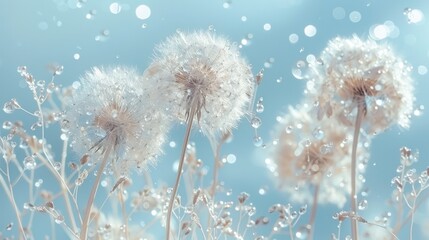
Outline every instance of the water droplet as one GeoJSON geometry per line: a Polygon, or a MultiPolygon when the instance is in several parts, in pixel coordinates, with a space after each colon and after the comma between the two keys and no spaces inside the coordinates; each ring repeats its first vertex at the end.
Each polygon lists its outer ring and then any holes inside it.
{"type": "Polygon", "coordinates": [[[298,215],[302,215],[306,213],[307,209],[307,205],[305,205],[300,208],[298,213],[300,214],[298,215]]]}
{"type": "Polygon", "coordinates": [[[297,68],[293,68],[292,70],[292,74],[296,79],[301,80],[304,78],[303,75],[303,73],[301,69],[297,68]]]}
{"type": "Polygon", "coordinates": [[[361,13],[357,11],[353,11],[349,14],[349,18],[351,22],[356,23],[360,21],[361,19],[361,13]]]}
{"type": "Polygon", "coordinates": [[[16,110],[16,109],[20,109],[20,105],[18,104],[17,100],[13,98],[14,99],[12,99],[4,104],[3,111],[8,114],[9,114],[16,110]]]}
{"type": "Polygon", "coordinates": [[[262,97],[257,101],[256,108],[256,112],[261,113],[264,111],[263,99],[262,97]]]}
{"type": "Polygon", "coordinates": [[[55,70],[54,75],[61,75],[62,74],[64,70],[64,66],[56,66],[55,70]]]}
{"type": "Polygon", "coordinates": [[[106,180],[102,180],[100,184],[102,187],[107,187],[108,183],[106,180]]]}
{"type": "Polygon", "coordinates": [[[376,103],[377,106],[382,106],[384,103],[385,102],[381,99],[376,99],[375,103],[376,103]]]}
{"type": "Polygon", "coordinates": [[[294,44],[298,42],[299,40],[299,36],[297,34],[293,33],[294,34],[290,34],[289,37],[289,42],[292,44],[294,44]]]}
{"type": "Polygon", "coordinates": [[[80,54],[79,53],[75,53],[73,56],[73,57],[75,60],[79,60],[80,58],[80,54]]]}
{"type": "Polygon", "coordinates": [[[55,162],[54,161],[53,166],[56,171],[59,171],[60,170],[62,165],[61,162],[55,162]]]}
{"type": "Polygon", "coordinates": [[[73,89],[77,90],[78,89],[80,88],[81,84],[79,81],[74,81],[72,84],[73,89]]]}
{"type": "Polygon", "coordinates": [[[331,153],[333,150],[333,145],[332,143],[328,143],[323,145],[320,147],[320,153],[324,155],[331,153]]]}
{"type": "Polygon", "coordinates": [[[304,34],[308,37],[313,37],[315,36],[317,32],[317,28],[313,25],[307,25],[304,29],[304,34]]]}
{"type": "Polygon", "coordinates": [[[117,118],[118,116],[118,110],[114,109],[111,111],[111,114],[112,118],[117,118]]]}
{"type": "Polygon", "coordinates": [[[22,139],[21,140],[19,146],[21,149],[27,149],[28,147],[28,142],[26,140],[22,139]]]}
{"type": "Polygon", "coordinates": [[[396,170],[396,172],[401,173],[404,169],[404,164],[403,166],[402,164],[398,166],[396,170]]]}
{"type": "Polygon", "coordinates": [[[259,136],[255,136],[253,139],[254,146],[259,147],[261,147],[263,143],[263,141],[261,137],[259,136]]]}
{"type": "Polygon", "coordinates": [[[24,163],[24,168],[27,170],[34,170],[36,168],[37,164],[35,160],[32,156],[27,156],[24,158],[23,165],[24,163]]]}
{"type": "Polygon", "coordinates": [[[312,136],[319,140],[320,140],[324,138],[324,131],[320,129],[322,128],[318,127],[314,129],[312,133],[314,135],[312,136]]]}
{"type": "Polygon", "coordinates": [[[236,156],[233,154],[228,154],[226,158],[226,161],[230,164],[234,164],[236,161],[236,156]]]}
{"type": "Polygon", "coordinates": [[[344,8],[341,7],[337,7],[333,9],[332,14],[334,18],[334,19],[339,20],[344,19],[346,13],[344,8]]]}
{"type": "Polygon", "coordinates": [[[290,134],[292,132],[293,128],[290,124],[289,126],[287,126],[285,130],[287,134],[290,134]]]}
{"type": "Polygon", "coordinates": [[[421,10],[417,9],[405,8],[403,13],[407,18],[407,22],[411,24],[412,23],[417,23],[423,20],[424,16],[423,12],[421,10]]]}
{"type": "Polygon", "coordinates": [[[176,147],[176,143],[174,141],[170,141],[169,145],[171,148],[175,148],[176,147]]]}
{"type": "Polygon", "coordinates": [[[3,126],[2,124],[3,129],[4,129],[8,130],[12,128],[13,124],[13,123],[9,121],[7,121],[3,122],[3,126]]]}
{"type": "Polygon", "coordinates": [[[6,226],[6,230],[9,231],[12,229],[13,225],[12,221],[11,223],[10,223],[6,226]]]}
{"type": "Polygon", "coordinates": [[[256,129],[260,127],[262,123],[261,119],[259,117],[255,116],[251,119],[251,123],[252,127],[256,129]]]}
{"type": "Polygon", "coordinates": [[[365,199],[361,200],[358,204],[358,208],[359,210],[363,210],[366,209],[366,208],[368,204],[367,200],[365,199]]]}
{"type": "Polygon", "coordinates": [[[60,224],[62,224],[64,221],[64,217],[62,215],[58,215],[55,219],[55,223],[60,224]]]}
{"type": "Polygon", "coordinates": [[[267,187],[261,187],[258,192],[260,195],[265,195],[267,191],[266,188],[267,187]]]}
{"type": "Polygon", "coordinates": [[[109,9],[112,14],[116,14],[115,15],[120,13],[122,9],[122,7],[119,3],[115,2],[114,2],[110,4],[109,9]]]}
{"type": "Polygon", "coordinates": [[[271,24],[267,23],[266,22],[263,26],[263,28],[266,32],[267,31],[271,30],[271,24]]]}
{"type": "Polygon", "coordinates": [[[146,5],[142,4],[143,5],[140,5],[136,8],[135,13],[137,17],[138,18],[142,20],[144,20],[150,17],[151,13],[151,9],[146,5]]]}
{"type": "Polygon", "coordinates": [[[307,226],[303,226],[299,227],[295,234],[295,235],[297,238],[298,239],[307,239],[309,234],[309,227],[307,226]]]}
{"type": "Polygon", "coordinates": [[[39,188],[43,183],[43,179],[38,179],[34,184],[36,188],[39,188]]]}

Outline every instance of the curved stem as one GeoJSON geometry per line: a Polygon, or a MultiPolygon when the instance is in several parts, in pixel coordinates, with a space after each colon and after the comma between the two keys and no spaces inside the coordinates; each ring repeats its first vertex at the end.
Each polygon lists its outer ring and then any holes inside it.
{"type": "Polygon", "coordinates": [[[22,234],[22,238],[26,240],[27,238],[22,222],[21,217],[21,215],[18,209],[15,199],[12,186],[11,184],[9,170],[9,165],[6,161],[7,173],[6,178],[7,176],[8,183],[6,183],[6,182],[0,174],[0,183],[4,189],[7,195],[15,213],[17,219],[20,235],[20,239],[22,234]]]}
{"type": "Polygon", "coordinates": [[[185,157],[187,145],[189,140],[190,133],[192,128],[193,120],[196,111],[196,107],[192,107],[191,112],[188,119],[187,124],[186,132],[184,138],[181,152],[181,156],[179,162],[178,170],[173,191],[170,197],[167,214],[166,227],[166,239],[168,240],[170,239],[171,219],[172,211],[178,188],[182,172],[185,157]]]}
{"type": "Polygon", "coordinates": [[[317,184],[314,189],[313,201],[312,206],[310,217],[308,225],[310,226],[310,230],[309,237],[308,239],[312,240],[314,235],[314,231],[315,227],[314,224],[316,217],[317,210],[318,204],[317,205],[318,199],[318,197],[320,188],[320,184],[317,184]]]}
{"type": "Polygon", "coordinates": [[[93,203],[95,198],[101,178],[103,174],[104,169],[107,164],[107,161],[109,157],[110,153],[112,149],[112,145],[109,144],[107,148],[104,153],[102,161],[97,172],[97,176],[95,181],[92,187],[87,203],[84,217],[82,222],[82,226],[80,235],[80,239],[82,240],[86,240],[87,232],[90,219],[90,215],[92,208],[93,203]]]}
{"type": "MultiPolygon", "coordinates": [[[[72,210],[71,204],[65,188],[63,184],[60,184],[62,194],[63,194],[64,199],[66,207],[66,208],[70,221],[73,231],[77,231],[77,227],[74,214],[72,210]]],[[[68,141],[67,139],[63,141],[63,150],[61,156],[61,177],[62,175],[65,180],[66,176],[65,169],[66,164],[67,152],[68,141]]]]}
{"type": "MultiPolygon", "coordinates": [[[[363,119],[365,104],[360,98],[358,101],[358,106],[355,124],[353,139],[352,151],[351,174],[351,209],[354,215],[357,215],[357,205],[356,184],[356,179],[357,161],[356,157],[357,153],[357,148],[360,131],[362,119],[363,119]]],[[[358,230],[357,221],[355,218],[351,218],[352,240],[358,240],[358,230]]]]}

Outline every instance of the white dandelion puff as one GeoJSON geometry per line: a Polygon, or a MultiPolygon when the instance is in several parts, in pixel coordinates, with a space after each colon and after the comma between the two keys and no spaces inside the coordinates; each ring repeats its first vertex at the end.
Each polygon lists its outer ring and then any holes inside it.
{"type": "Polygon", "coordinates": [[[308,91],[310,96],[318,103],[319,117],[328,116],[338,114],[343,123],[352,125],[357,114],[357,108],[362,105],[363,113],[362,128],[370,133],[380,132],[394,124],[407,128],[410,123],[409,117],[413,110],[414,92],[413,81],[411,77],[411,68],[406,62],[396,55],[388,44],[379,44],[369,39],[365,41],[354,35],[352,38],[342,38],[338,37],[330,41],[320,56],[323,64],[312,65],[310,72],[310,79],[315,87],[308,91]]]}
{"type": "MultiPolygon", "coordinates": [[[[156,47],[155,59],[145,72],[145,84],[150,90],[152,101],[158,103],[161,108],[165,110],[171,118],[188,123],[183,143],[175,185],[172,192],[167,213],[166,234],[169,240],[172,210],[179,183],[184,161],[186,148],[193,123],[197,122],[201,130],[209,139],[215,152],[215,144],[217,136],[228,135],[232,128],[236,126],[239,120],[246,111],[253,92],[253,77],[250,67],[240,54],[236,46],[232,44],[225,38],[217,36],[209,31],[201,31],[186,34],[179,32],[156,47]]],[[[216,184],[214,176],[213,187],[216,184]]],[[[212,175],[216,176],[216,172],[212,175]]]]}
{"type": "MultiPolygon", "coordinates": [[[[347,200],[346,196],[350,193],[350,163],[351,145],[348,140],[351,136],[349,129],[340,125],[335,121],[331,119],[324,119],[319,121],[311,117],[311,113],[308,107],[302,106],[298,109],[290,106],[288,114],[283,117],[276,128],[275,135],[277,142],[273,149],[273,161],[270,168],[277,180],[279,187],[290,194],[291,199],[299,203],[310,203],[313,199],[313,192],[314,188],[318,188],[318,198],[317,203],[321,204],[328,203],[337,205],[339,208],[343,207],[347,200]]],[[[359,148],[359,154],[361,161],[365,161],[369,155],[366,148],[361,145],[359,148]]],[[[364,169],[363,167],[360,172],[363,173],[364,169]]]]}
{"type": "Polygon", "coordinates": [[[84,76],[77,85],[78,89],[75,92],[67,108],[67,116],[64,120],[69,127],[72,139],[71,143],[80,154],[91,154],[93,159],[100,160],[100,165],[97,172],[97,177],[90,192],[80,235],[80,239],[86,239],[89,219],[93,202],[104,170],[110,158],[113,168],[118,169],[124,174],[131,166],[144,167],[149,163],[154,162],[160,151],[168,125],[167,119],[147,102],[147,98],[141,88],[136,87],[139,80],[139,75],[134,69],[123,67],[117,67],[105,69],[95,67],[84,76]]]}
{"type": "Polygon", "coordinates": [[[79,154],[92,153],[103,153],[107,148],[112,147],[112,158],[117,159],[125,165],[132,165],[144,168],[150,163],[154,163],[158,155],[168,129],[167,119],[158,111],[151,106],[146,95],[137,84],[140,80],[140,76],[135,69],[124,67],[101,68],[95,67],[90,71],[75,85],[78,89],[74,91],[72,99],[68,104],[66,117],[63,123],[67,124],[72,138],[71,145],[79,154]]]}
{"type": "Polygon", "coordinates": [[[191,109],[194,107],[199,126],[204,134],[214,136],[217,132],[226,133],[236,126],[238,121],[243,115],[250,100],[250,96],[253,91],[253,76],[249,65],[241,56],[236,46],[223,37],[215,35],[208,31],[200,31],[191,33],[185,33],[179,32],[157,46],[155,53],[155,59],[145,72],[147,85],[157,88],[149,92],[156,94],[153,98],[173,116],[181,121],[187,121],[191,116],[191,109]]]}
{"type": "MultiPolygon", "coordinates": [[[[374,134],[384,130],[395,124],[405,128],[409,127],[409,117],[412,112],[414,97],[413,81],[410,75],[411,67],[394,53],[388,44],[379,44],[369,39],[364,41],[356,36],[351,38],[342,38],[338,37],[330,41],[321,55],[322,65],[314,65],[310,69],[310,77],[314,87],[308,91],[309,95],[318,106],[318,117],[322,119],[324,115],[338,117],[341,122],[354,128],[351,162],[352,173],[351,178],[352,191],[350,196],[352,212],[357,213],[356,176],[356,170],[357,162],[356,158],[358,138],[362,129],[369,133],[374,134]]],[[[352,219],[352,239],[358,239],[357,221],[352,219]]]]}

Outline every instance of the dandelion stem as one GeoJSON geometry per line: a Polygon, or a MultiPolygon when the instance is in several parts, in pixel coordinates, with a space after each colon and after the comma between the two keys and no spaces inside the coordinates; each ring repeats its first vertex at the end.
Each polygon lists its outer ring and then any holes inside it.
{"type": "MultiPolygon", "coordinates": [[[[356,157],[357,153],[357,148],[359,137],[362,119],[364,114],[365,104],[364,99],[358,99],[358,105],[355,125],[353,139],[352,151],[351,174],[351,209],[354,215],[357,215],[357,205],[356,184],[356,179],[357,161],[356,157]]],[[[358,240],[358,230],[357,221],[355,218],[351,218],[352,240],[358,240]]]]}
{"type": "Polygon", "coordinates": [[[413,203],[411,211],[411,221],[410,226],[409,239],[413,239],[413,231],[414,221],[416,202],[418,196],[415,190],[413,185],[413,190],[414,196],[413,203]]]}
{"type": "Polygon", "coordinates": [[[104,169],[107,164],[108,159],[113,146],[110,143],[107,148],[104,152],[103,158],[98,170],[96,179],[91,189],[91,191],[87,203],[84,217],[82,222],[82,226],[80,235],[80,239],[82,240],[86,240],[87,233],[89,224],[92,207],[98,188],[104,169]]]}
{"type": "MultiPolygon", "coordinates": [[[[64,185],[62,184],[60,184],[62,195],[63,193],[64,200],[66,205],[66,209],[68,213],[72,227],[73,231],[77,231],[77,227],[74,215],[68,195],[64,185]]],[[[67,139],[63,141],[63,150],[61,156],[61,175],[65,180],[66,176],[65,169],[67,153],[68,140],[67,139]]]]}
{"type": "Polygon", "coordinates": [[[182,147],[181,156],[179,162],[178,170],[174,187],[169,202],[167,214],[166,229],[166,239],[168,240],[170,239],[171,219],[172,212],[174,203],[179,185],[180,180],[183,167],[184,161],[185,158],[187,145],[189,140],[190,134],[192,128],[193,120],[196,110],[196,108],[194,104],[192,104],[191,110],[187,123],[186,133],[185,134],[182,147]]]}
{"type": "Polygon", "coordinates": [[[314,235],[314,230],[315,228],[314,223],[316,218],[318,202],[318,197],[320,188],[320,184],[317,184],[314,189],[313,198],[312,208],[311,210],[310,217],[308,225],[310,226],[309,238],[308,239],[312,240],[314,235]]]}
{"type": "Polygon", "coordinates": [[[13,189],[13,188],[11,184],[10,176],[9,165],[7,161],[6,162],[7,173],[6,175],[8,183],[7,185],[2,177],[0,177],[0,182],[8,196],[17,218],[19,229],[20,235],[22,235],[22,238],[26,240],[27,238],[25,231],[23,227],[21,216],[15,200],[13,189]]]}

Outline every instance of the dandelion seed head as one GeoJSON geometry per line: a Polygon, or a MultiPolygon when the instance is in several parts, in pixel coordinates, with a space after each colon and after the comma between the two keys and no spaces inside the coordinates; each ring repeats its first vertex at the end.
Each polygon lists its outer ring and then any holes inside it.
{"type": "Polygon", "coordinates": [[[195,116],[198,124],[204,134],[213,135],[219,132],[226,132],[235,127],[239,119],[245,112],[245,107],[249,102],[253,87],[253,76],[247,62],[241,57],[237,47],[223,37],[217,36],[211,31],[201,31],[197,32],[187,33],[178,32],[156,47],[155,58],[145,73],[145,84],[157,89],[149,91],[156,94],[151,98],[166,108],[172,116],[182,121],[187,121],[192,108],[196,108],[195,116]]]}
{"type": "Polygon", "coordinates": [[[115,158],[121,159],[121,165],[124,171],[132,166],[144,167],[149,163],[153,163],[160,152],[159,150],[164,140],[164,136],[168,127],[167,119],[158,111],[151,107],[144,92],[135,84],[139,82],[140,76],[135,69],[124,67],[101,68],[95,67],[81,78],[79,82],[79,88],[75,90],[72,97],[68,102],[66,118],[68,125],[69,133],[72,137],[71,144],[76,151],[82,155],[89,152],[99,154],[103,153],[109,147],[113,149],[115,158]]]}
{"type": "Polygon", "coordinates": [[[335,115],[340,117],[342,122],[353,126],[356,113],[357,105],[361,103],[365,107],[363,127],[368,133],[380,132],[394,124],[407,128],[410,123],[409,117],[413,110],[413,81],[411,77],[411,67],[394,53],[390,46],[386,44],[381,44],[369,39],[365,41],[354,35],[352,38],[342,38],[338,37],[330,41],[321,55],[322,64],[310,65],[310,80],[315,86],[307,91],[319,104],[319,117],[335,115]]]}
{"type": "MultiPolygon", "coordinates": [[[[350,177],[351,168],[350,164],[351,144],[342,144],[346,138],[350,138],[350,132],[348,128],[340,125],[333,119],[323,119],[319,121],[312,117],[311,108],[307,105],[297,108],[289,107],[289,113],[283,117],[276,129],[275,136],[278,141],[277,145],[272,150],[274,161],[270,163],[270,169],[274,174],[281,189],[289,193],[292,200],[301,203],[311,203],[313,191],[313,187],[319,185],[319,203],[330,203],[335,204],[341,207],[347,202],[347,198],[350,192],[350,177]],[[294,189],[298,186],[298,190],[294,189]]],[[[367,157],[367,150],[361,147],[358,150],[358,156],[362,157],[367,157]]],[[[365,167],[360,170],[364,171],[365,167]]]]}

